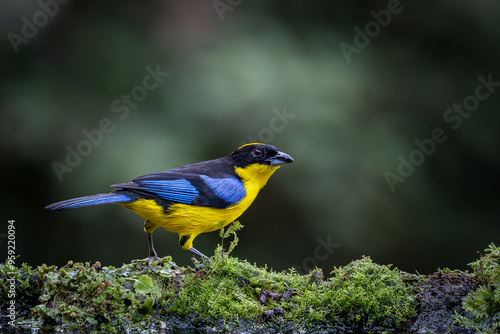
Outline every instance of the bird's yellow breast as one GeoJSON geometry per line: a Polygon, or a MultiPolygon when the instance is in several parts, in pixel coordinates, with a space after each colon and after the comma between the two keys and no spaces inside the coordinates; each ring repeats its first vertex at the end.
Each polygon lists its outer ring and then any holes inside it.
{"type": "MultiPolygon", "coordinates": [[[[179,203],[170,204],[168,212],[167,212],[153,200],[141,199],[133,202],[121,204],[126,208],[138,214],[145,219],[149,220],[154,226],[150,233],[157,227],[162,227],[171,232],[177,233],[181,236],[186,235],[192,235],[191,241],[196,236],[201,233],[214,231],[220,228],[220,221],[226,226],[231,223],[236,219],[252,204],[260,190],[264,187],[270,177],[279,167],[259,164],[253,164],[243,168],[239,167],[235,167],[235,171],[241,179],[246,191],[246,196],[239,202],[227,208],[216,208],[197,206],[179,203]]],[[[192,246],[189,244],[182,247],[188,249],[192,246]]]]}

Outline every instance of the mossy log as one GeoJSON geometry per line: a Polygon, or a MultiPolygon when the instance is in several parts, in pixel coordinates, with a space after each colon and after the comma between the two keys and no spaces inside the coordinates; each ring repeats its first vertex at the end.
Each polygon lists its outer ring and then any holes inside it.
{"type": "Polygon", "coordinates": [[[164,330],[242,331],[249,332],[267,330],[275,332],[383,332],[387,331],[416,332],[497,332],[500,328],[500,249],[492,244],[483,256],[471,265],[472,273],[447,270],[440,270],[429,276],[406,273],[390,266],[376,264],[367,256],[335,269],[325,277],[319,268],[306,275],[299,275],[292,269],[282,273],[259,267],[230,256],[218,247],[210,263],[195,264],[193,268],[178,267],[170,257],[148,263],[144,260],[137,260],[119,267],[101,267],[100,263],[70,263],[60,268],[44,265],[35,268],[24,264],[17,268],[7,263],[0,265],[0,283],[1,328],[4,333],[21,329],[54,328],[85,332],[89,331],[120,332],[127,330],[164,330]]]}

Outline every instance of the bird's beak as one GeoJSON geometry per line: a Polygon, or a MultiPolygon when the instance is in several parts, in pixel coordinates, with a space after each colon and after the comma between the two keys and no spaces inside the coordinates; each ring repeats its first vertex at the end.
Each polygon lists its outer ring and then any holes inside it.
{"type": "Polygon", "coordinates": [[[275,156],[274,156],[266,160],[269,164],[270,166],[281,165],[288,163],[294,162],[294,159],[289,155],[283,152],[279,151],[278,152],[275,156]]]}

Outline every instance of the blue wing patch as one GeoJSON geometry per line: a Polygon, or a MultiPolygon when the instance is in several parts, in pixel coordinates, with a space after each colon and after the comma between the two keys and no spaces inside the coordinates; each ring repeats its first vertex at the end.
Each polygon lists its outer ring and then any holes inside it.
{"type": "Polygon", "coordinates": [[[220,198],[229,203],[233,204],[238,202],[242,200],[246,195],[246,190],[242,182],[234,177],[226,178],[212,178],[205,175],[199,175],[205,183],[213,192],[216,196],[220,198]]]}
{"type": "Polygon", "coordinates": [[[197,197],[199,193],[195,186],[192,185],[188,180],[184,179],[178,179],[176,180],[147,180],[135,181],[139,184],[147,191],[152,192],[156,194],[163,199],[186,204],[191,204],[193,200],[197,197]]]}

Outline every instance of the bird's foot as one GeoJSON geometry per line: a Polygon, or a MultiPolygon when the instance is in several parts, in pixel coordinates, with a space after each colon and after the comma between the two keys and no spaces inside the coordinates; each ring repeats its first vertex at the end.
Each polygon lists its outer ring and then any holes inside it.
{"type": "Polygon", "coordinates": [[[152,256],[150,254],[149,258],[146,260],[146,264],[149,265],[150,261],[159,261],[160,259],[156,254],[152,256]]]}
{"type": "Polygon", "coordinates": [[[191,259],[192,263],[193,261],[194,269],[197,273],[198,272],[206,267],[206,264],[199,261],[197,258],[193,257],[191,259]]]}
{"type": "Polygon", "coordinates": [[[202,258],[203,260],[204,261],[209,263],[210,262],[211,262],[210,258],[205,255],[197,250],[193,247],[191,247],[190,250],[192,253],[202,258]]]}

